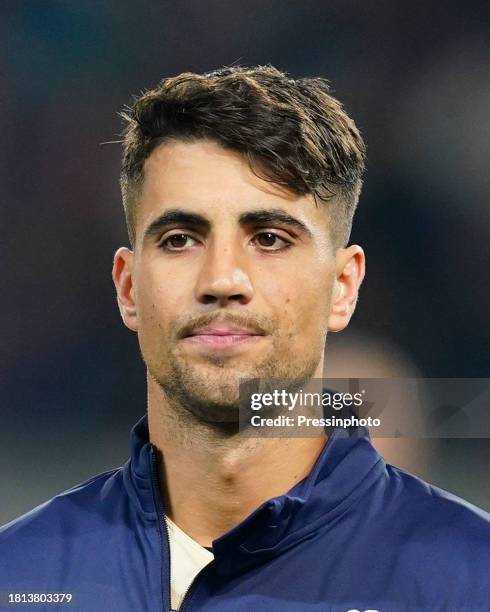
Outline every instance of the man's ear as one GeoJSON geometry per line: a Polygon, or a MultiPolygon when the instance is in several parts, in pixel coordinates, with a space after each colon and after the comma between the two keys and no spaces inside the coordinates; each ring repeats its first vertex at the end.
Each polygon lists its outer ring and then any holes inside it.
{"type": "Polygon", "coordinates": [[[336,276],[332,292],[330,315],[328,321],[328,331],[335,332],[343,330],[348,324],[355,310],[359,289],[365,274],[365,257],[363,249],[357,245],[352,245],[347,248],[342,248],[337,251],[336,256],[336,276]]]}
{"type": "Polygon", "coordinates": [[[134,253],[126,247],[121,247],[115,252],[112,273],[113,281],[116,289],[118,306],[124,323],[131,331],[138,331],[138,325],[136,305],[134,295],[134,289],[132,279],[134,253]]]}

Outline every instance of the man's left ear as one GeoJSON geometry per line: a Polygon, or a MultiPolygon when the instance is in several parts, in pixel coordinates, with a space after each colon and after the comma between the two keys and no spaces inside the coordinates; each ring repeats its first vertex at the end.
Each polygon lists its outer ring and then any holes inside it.
{"type": "Polygon", "coordinates": [[[359,289],[365,274],[365,257],[363,249],[357,245],[352,245],[348,247],[339,249],[336,254],[336,276],[332,292],[330,315],[328,319],[328,331],[335,332],[343,330],[348,324],[355,310],[359,289]]]}

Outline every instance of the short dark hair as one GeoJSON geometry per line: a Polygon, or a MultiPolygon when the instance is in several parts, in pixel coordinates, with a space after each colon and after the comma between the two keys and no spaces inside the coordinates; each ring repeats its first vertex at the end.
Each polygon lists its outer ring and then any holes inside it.
{"type": "Polygon", "coordinates": [[[136,205],[144,177],[144,163],[154,149],[167,140],[183,140],[210,139],[229,149],[242,153],[255,173],[265,179],[288,188],[296,194],[313,194],[315,198],[329,203],[332,222],[332,240],[337,247],[347,244],[362,184],[365,159],[365,146],[359,131],[340,103],[331,95],[328,81],[322,78],[293,78],[269,65],[252,67],[232,66],[203,74],[185,73],[162,80],[155,89],[145,92],[120,114],[127,123],[124,133],[121,187],[129,239],[133,248],[135,240],[136,205]]]}

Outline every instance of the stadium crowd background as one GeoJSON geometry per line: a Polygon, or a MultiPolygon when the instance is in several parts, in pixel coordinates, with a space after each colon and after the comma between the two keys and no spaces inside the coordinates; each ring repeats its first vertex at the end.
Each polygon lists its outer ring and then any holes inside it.
{"type": "MultiPolygon", "coordinates": [[[[489,55],[483,2],[387,0],[367,4],[347,0],[283,2],[279,0],[153,2],[24,0],[3,3],[0,10],[1,80],[1,201],[0,214],[2,261],[0,484],[0,525],[63,490],[99,472],[119,465],[127,459],[129,430],[145,409],[145,377],[135,337],[121,324],[110,274],[114,249],[127,242],[118,187],[120,145],[100,143],[118,140],[121,126],[117,113],[133,94],[155,85],[162,77],[188,70],[205,71],[230,63],[270,63],[297,76],[325,75],[362,131],[368,144],[368,173],[351,240],[362,244],[367,254],[367,276],[350,330],[332,338],[327,360],[340,376],[346,363],[355,363],[363,376],[483,377],[488,375],[488,235],[489,231],[487,145],[489,55]]],[[[391,461],[489,510],[490,440],[380,440],[391,461]]]]}

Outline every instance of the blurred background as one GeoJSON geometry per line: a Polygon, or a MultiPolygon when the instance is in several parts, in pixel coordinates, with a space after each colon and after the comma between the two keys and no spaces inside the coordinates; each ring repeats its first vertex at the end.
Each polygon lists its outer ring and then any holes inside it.
{"type": "MultiPolygon", "coordinates": [[[[116,113],[140,91],[155,86],[160,79],[184,71],[205,71],[230,63],[270,63],[296,77],[321,75],[331,80],[334,91],[362,130],[368,145],[368,172],[352,236],[367,252],[367,275],[351,328],[332,338],[326,358],[334,376],[343,371],[367,376],[484,377],[489,375],[488,206],[488,76],[490,71],[484,2],[382,0],[372,3],[344,0],[263,0],[231,1],[23,0],[0,4],[1,86],[0,226],[2,298],[0,358],[1,409],[0,448],[0,525],[55,494],[99,472],[123,464],[129,453],[129,429],[146,410],[145,373],[135,336],[121,324],[110,274],[114,250],[127,242],[118,186],[120,145],[100,143],[117,140],[122,126],[116,113]]],[[[377,440],[386,459],[490,511],[490,440],[377,440]]]]}

